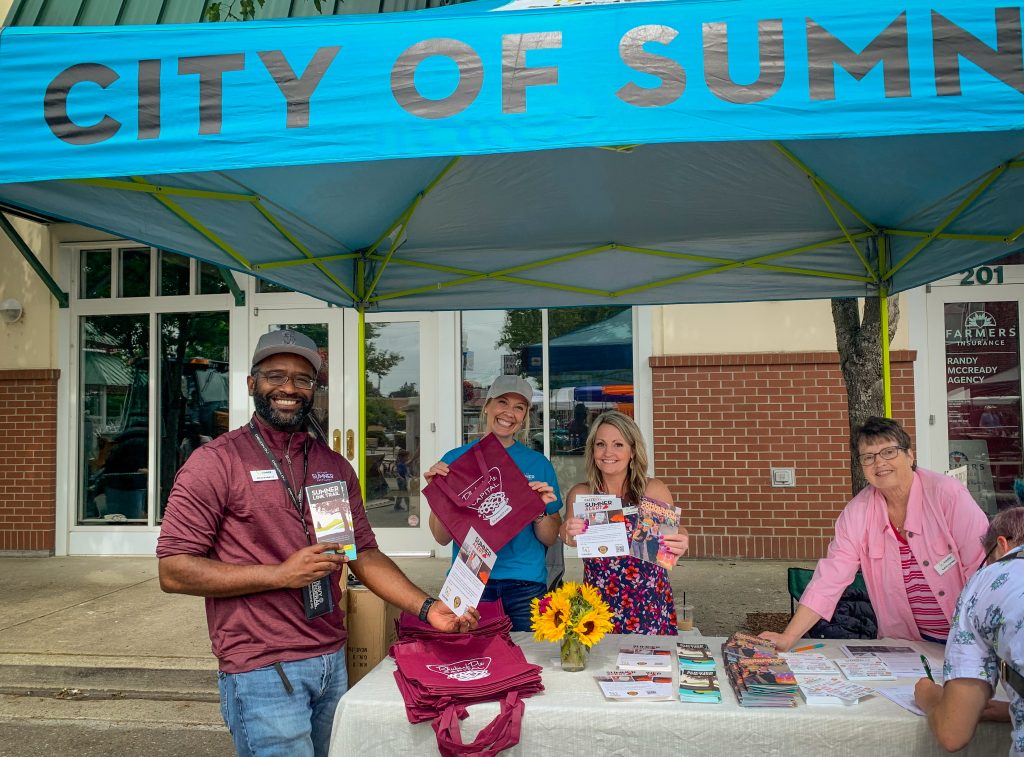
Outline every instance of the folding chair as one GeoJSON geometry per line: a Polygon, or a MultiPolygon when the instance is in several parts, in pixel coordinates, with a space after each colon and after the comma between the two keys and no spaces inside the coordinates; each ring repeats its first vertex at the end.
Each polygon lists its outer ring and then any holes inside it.
{"type": "MultiPolygon", "coordinates": [[[[877,620],[873,611],[862,574],[858,572],[853,581],[843,591],[832,619],[821,619],[808,631],[807,636],[811,638],[828,638],[839,639],[862,638],[877,638],[877,620]]],[[[787,571],[787,581],[791,604],[791,616],[795,613],[796,605],[813,576],[813,570],[805,568],[791,567],[787,571]]]]}
{"type": "Polygon", "coordinates": [[[563,546],[561,539],[556,539],[552,545],[546,549],[546,563],[548,590],[551,591],[561,586],[564,575],[565,569],[563,546]]]}

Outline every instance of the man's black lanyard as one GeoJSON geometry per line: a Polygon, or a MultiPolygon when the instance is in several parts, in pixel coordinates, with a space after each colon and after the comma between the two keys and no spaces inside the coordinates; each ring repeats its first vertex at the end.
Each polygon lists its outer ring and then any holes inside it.
{"type": "Polygon", "coordinates": [[[303,442],[303,476],[298,493],[295,492],[290,483],[260,432],[254,421],[250,419],[248,425],[250,430],[264,454],[272,465],[297,513],[302,524],[308,545],[313,543],[304,515],[304,486],[308,470],[308,449],[307,444],[303,442]]]}
{"type": "MultiPolygon", "coordinates": [[[[308,469],[308,447],[305,440],[303,446],[303,475],[298,494],[294,490],[253,420],[249,420],[248,426],[258,444],[273,467],[297,513],[309,545],[314,544],[304,516],[304,487],[308,469]]],[[[334,611],[334,603],[329,576],[325,576],[302,588],[303,603],[307,620],[313,620],[334,611]]],[[[292,694],[292,688],[278,663],[274,663],[288,693],[292,694]]],[[[286,458],[289,453],[286,448],[286,458]]]]}

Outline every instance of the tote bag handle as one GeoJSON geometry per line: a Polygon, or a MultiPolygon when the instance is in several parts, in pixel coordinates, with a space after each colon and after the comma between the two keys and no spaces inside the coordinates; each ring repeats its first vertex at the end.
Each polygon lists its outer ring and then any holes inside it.
{"type": "Polygon", "coordinates": [[[468,716],[465,706],[451,704],[431,723],[435,732],[440,753],[444,757],[493,757],[503,750],[519,743],[524,706],[517,691],[510,691],[502,701],[500,711],[491,722],[480,731],[476,739],[470,744],[464,744],[459,725],[459,720],[468,716]]]}

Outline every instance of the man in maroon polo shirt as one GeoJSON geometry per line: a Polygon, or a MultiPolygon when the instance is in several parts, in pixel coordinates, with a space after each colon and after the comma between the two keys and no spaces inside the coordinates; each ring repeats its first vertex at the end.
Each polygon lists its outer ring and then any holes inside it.
{"type": "Polygon", "coordinates": [[[222,711],[239,755],[327,755],[335,707],[347,688],[344,615],[340,607],[339,571],[346,559],[338,544],[316,544],[306,493],[307,486],[334,481],[346,482],[354,525],[357,556],[349,568],[369,589],[387,601],[445,631],[464,631],[476,625],[475,612],[459,617],[411,583],[392,560],[379,551],[362,504],[357,476],[347,461],[304,430],[322,358],[311,339],[288,329],[264,334],[258,342],[247,383],[256,411],[249,423],[196,449],[180,469],[169,497],[157,547],[160,581],[163,591],[204,596],[212,648],[218,659],[222,711]]]}

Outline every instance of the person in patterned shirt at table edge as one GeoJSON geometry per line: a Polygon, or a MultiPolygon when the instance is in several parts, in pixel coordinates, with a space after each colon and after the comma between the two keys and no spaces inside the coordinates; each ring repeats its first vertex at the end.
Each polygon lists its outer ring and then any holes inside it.
{"type": "MultiPolygon", "coordinates": [[[[618,496],[623,502],[631,544],[639,542],[652,561],[658,550],[658,527],[653,520],[646,522],[637,506],[644,499],[672,506],[672,497],[666,485],[657,478],[647,478],[648,460],[646,448],[639,428],[633,419],[619,411],[608,411],[594,419],[585,447],[585,466],[587,481],[575,484],[567,496],[567,516],[559,534],[567,546],[576,547],[576,539],[585,529],[585,521],[572,515],[576,496],[596,493],[618,496]]],[[[613,611],[613,634],[677,635],[678,629],[673,595],[665,568],[633,552],[628,556],[590,559],[584,560],[584,581],[595,586],[613,611]]],[[[663,535],[664,544],[678,557],[688,550],[688,531],[680,526],[677,533],[663,535]]]]}
{"type": "Polygon", "coordinates": [[[958,601],[943,668],[944,687],[924,677],[915,687],[915,700],[928,717],[929,725],[941,746],[948,751],[959,751],[970,742],[979,720],[1012,721],[1010,757],[1024,757],[1024,548],[1024,507],[1015,507],[1002,512],[994,518],[984,539],[985,565],[966,586],[958,601]],[[995,688],[1001,680],[1009,701],[992,700],[995,688]]]}
{"type": "Polygon", "coordinates": [[[316,543],[308,499],[309,486],[331,481],[346,482],[358,556],[348,566],[372,592],[442,631],[457,632],[473,629],[479,616],[473,610],[460,617],[411,583],[391,559],[380,552],[362,504],[358,477],[348,462],[305,429],[322,360],[313,340],[288,329],[263,334],[257,345],[246,382],[256,410],[249,423],[195,449],[179,471],[169,496],[157,546],[160,586],[166,592],[204,596],[212,648],[218,659],[221,710],[239,755],[294,755],[327,757],[336,705],[347,688],[344,612],[341,607],[340,569],[347,559],[338,543],[316,543]]]}
{"type": "Polygon", "coordinates": [[[976,572],[983,556],[981,540],[988,526],[988,519],[962,483],[948,476],[918,468],[909,435],[896,420],[871,416],[853,434],[852,443],[869,484],[847,504],[837,520],[834,538],[824,559],[820,559],[790,623],[782,633],[764,632],[761,636],[775,641],[780,651],[789,650],[820,618],[831,618],[843,592],[861,570],[878,623],[878,637],[946,642],[956,600],[969,578],[976,572]]]}

